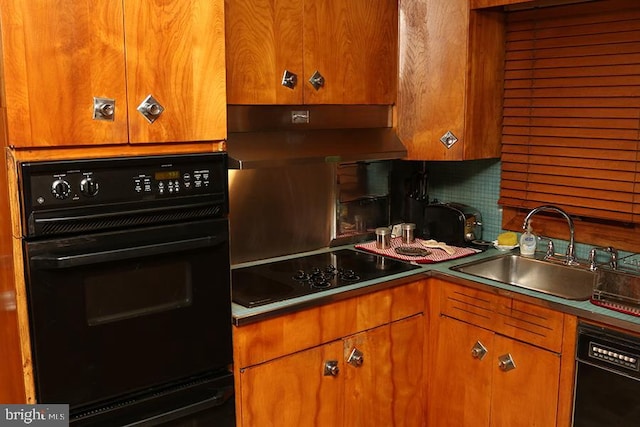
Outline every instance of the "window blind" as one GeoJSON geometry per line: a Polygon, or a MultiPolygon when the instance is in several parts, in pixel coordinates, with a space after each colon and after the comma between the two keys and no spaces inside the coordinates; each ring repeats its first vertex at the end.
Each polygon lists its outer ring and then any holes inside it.
{"type": "Polygon", "coordinates": [[[604,1],[508,12],[502,146],[502,171],[500,204],[506,207],[528,209],[545,204],[558,205],[574,216],[626,223],[640,223],[640,64],[640,3],[636,0],[608,0],[604,1]]]}

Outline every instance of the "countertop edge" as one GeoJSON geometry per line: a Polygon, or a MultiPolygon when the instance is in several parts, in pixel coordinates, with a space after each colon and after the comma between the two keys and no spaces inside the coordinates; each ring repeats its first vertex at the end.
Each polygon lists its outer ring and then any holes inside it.
{"type": "MultiPolygon", "coordinates": [[[[487,257],[494,256],[498,253],[496,249],[490,249],[485,252],[441,263],[420,265],[421,268],[402,273],[391,277],[364,282],[355,286],[343,289],[337,289],[332,292],[317,294],[310,298],[300,298],[282,303],[276,303],[260,307],[248,309],[232,303],[232,323],[237,327],[275,317],[373,292],[407,284],[422,279],[433,277],[470,287],[542,306],[574,316],[581,320],[587,320],[630,331],[640,333],[640,317],[625,314],[594,305],[588,301],[573,301],[489,280],[476,277],[449,269],[451,267],[487,257]]],[[[354,249],[352,245],[338,248],[328,248],[314,253],[347,248],[354,249]]],[[[290,257],[301,256],[297,254],[290,257]]]]}
{"type": "Polygon", "coordinates": [[[412,270],[413,274],[399,278],[388,280],[382,282],[367,284],[366,283],[359,287],[334,293],[324,294],[317,294],[317,297],[285,305],[270,309],[247,314],[243,316],[233,316],[233,326],[241,326],[275,317],[297,312],[302,310],[343,300],[378,291],[408,284],[429,276],[429,273],[422,270],[412,270]]]}
{"type": "MultiPolygon", "coordinates": [[[[519,301],[530,303],[552,309],[567,314],[576,316],[580,320],[588,320],[610,326],[616,327],[630,331],[640,333],[640,325],[628,320],[614,317],[610,314],[598,312],[566,303],[554,301],[541,297],[523,294],[517,290],[505,289],[498,284],[495,285],[482,283],[475,280],[437,271],[430,271],[426,276],[439,278],[453,283],[515,299],[519,301]]],[[[595,309],[597,307],[587,301],[583,301],[595,309]]]]}

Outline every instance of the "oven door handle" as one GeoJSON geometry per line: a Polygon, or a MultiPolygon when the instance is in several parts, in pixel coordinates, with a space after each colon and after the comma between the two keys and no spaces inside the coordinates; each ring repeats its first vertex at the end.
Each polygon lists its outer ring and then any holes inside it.
{"type": "Polygon", "coordinates": [[[207,236],[197,238],[132,247],[82,254],[63,256],[59,256],[37,255],[30,258],[30,263],[33,268],[38,269],[57,269],[70,268],[95,264],[157,255],[196,249],[211,247],[226,241],[224,237],[207,236]]]}

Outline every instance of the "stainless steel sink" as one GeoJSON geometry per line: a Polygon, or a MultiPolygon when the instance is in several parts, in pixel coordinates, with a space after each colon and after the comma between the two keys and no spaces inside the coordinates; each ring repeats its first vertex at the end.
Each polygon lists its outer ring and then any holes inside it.
{"type": "Polygon", "coordinates": [[[568,299],[575,300],[589,300],[592,294],[595,276],[594,272],[576,267],[556,264],[532,258],[527,258],[514,254],[506,254],[480,260],[456,266],[450,269],[479,277],[568,299]]]}

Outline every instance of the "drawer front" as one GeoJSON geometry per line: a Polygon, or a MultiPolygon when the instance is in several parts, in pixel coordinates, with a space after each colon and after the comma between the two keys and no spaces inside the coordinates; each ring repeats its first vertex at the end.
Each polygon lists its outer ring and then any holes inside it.
{"type": "Polygon", "coordinates": [[[426,298],[424,292],[426,280],[421,280],[408,284],[369,293],[348,299],[307,309],[297,312],[234,328],[234,362],[238,367],[243,368],[316,346],[407,317],[424,312],[426,298]]]}
{"type": "Polygon", "coordinates": [[[447,283],[442,287],[441,298],[441,314],[464,321],[525,342],[557,352],[561,352],[563,336],[563,327],[564,315],[559,312],[543,307],[467,287],[447,283]]]}
{"type": "MultiPolygon", "coordinates": [[[[482,291],[452,284],[447,283],[442,287],[441,298],[441,314],[467,322],[477,326],[492,330],[494,329],[496,309],[500,299],[508,299],[482,291]]],[[[502,304],[508,304],[508,300],[502,304]]]]}
{"type": "Polygon", "coordinates": [[[512,337],[525,342],[545,348],[554,352],[560,353],[562,348],[564,315],[560,312],[539,306],[515,300],[511,300],[509,305],[499,304],[497,308],[495,331],[506,336],[512,337]]]}

